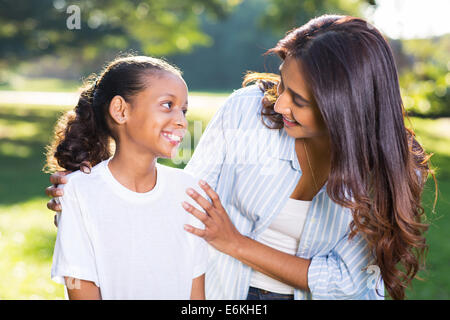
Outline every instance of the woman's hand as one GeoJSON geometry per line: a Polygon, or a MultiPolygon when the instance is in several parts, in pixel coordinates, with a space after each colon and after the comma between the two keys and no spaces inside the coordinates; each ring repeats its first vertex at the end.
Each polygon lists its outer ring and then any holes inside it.
{"type": "Polygon", "coordinates": [[[62,172],[57,172],[51,175],[50,177],[50,181],[52,185],[46,188],[45,191],[46,195],[52,198],[52,199],[47,202],[47,208],[53,211],[57,212],[61,211],[61,206],[55,198],[59,197],[63,195],[63,190],[58,188],[58,185],[67,183],[67,179],[65,176],[70,173],[72,172],[68,171],[60,171],[62,172]]]}
{"type": "Polygon", "coordinates": [[[308,271],[311,260],[298,257],[275,249],[240,234],[231,221],[227,213],[223,207],[217,194],[208,184],[200,180],[199,185],[211,199],[212,203],[190,188],[187,190],[187,194],[198,203],[205,212],[199,210],[183,201],[183,207],[189,212],[202,221],[205,226],[204,230],[193,227],[189,225],[184,225],[186,230],[204,239],[217,250],[229,255],[254,269],[282,282],[309,292],[308,281],[308,271]]]}
{"type": "MultiPolygon", "coordinates": [[[[53,198],[47,202],[47,208],[53,211],[58,212],[62,210],[61,206],[55,198],[60,197],[64,195],[63,189],[58,188],[58,185],[65,184],[68,182],[66,175],[70,174],[72,171],[62,171],[54,173],[50,177],[50,182],[52,185],[46,188],[45,191],[46,195],[53,198]]],[[[91,171],[91,167],[88,162],[84,161],[80,166],[80,170],[88,175],[91,171]]],[[[57,226],[57,217],[55,214],[54,221],[55,226],[57,226]]]]}
{"type": "Polygon", "coordinates": [[[196,217],[205,225],[205,229],[196,228],[190,225],[185,225],[185,230],[204,239],[216,249],[228,255],[235,256],[239,247],[239,243],[243,240],[244,236],[240,234],[231,221],[227,213],[223,207],[217,194],[205,181],[200,180],[199,184],[212,201],[212,203],[206,199],[193,189],[191,188],[187,189],[187,194],[201,206],[204,210],[203,212],[186,202],[181,203],[184,209],[196,217]]]}

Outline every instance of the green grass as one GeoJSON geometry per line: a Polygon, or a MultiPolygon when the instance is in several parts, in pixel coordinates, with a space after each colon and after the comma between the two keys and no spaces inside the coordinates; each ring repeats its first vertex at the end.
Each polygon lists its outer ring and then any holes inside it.
{"type": "MultiPolygon", "coordinates": [[[[43,190],[49,185],[48,176],[41,171],[44,164],[44,147],[50,139],[54,123],[62,110],[52,106],[32,106],[0,105],[0,272],[1,276],[0,287],[0,299],[64,299],[63,287],[49,280],[53,248],[56,235],[56,229],[53,224],[53,214],[45,208],[47,200],[43,190]]],[[[450,128],[448,119],[432,120],[412,119],[417,134],[429,152],[434,152],[433,162],[438,168],[439,198],[435,214],[430,214],[434,197],[434,184],[429,180],[425,191],[423,203],[430,217],[431,226],[426,236],[430,247],[427,262],[427,270],[420,274],[426,281],[414,281],[412,290],[408,290],[408,297],[412,299],[450,299],[450,274],[448,270],[450,258],[450,245],[448,241],[448,231],[450,227],[450,217],[445,213],[450,212],[449,196],[450,192],[450,128]]],[[[193,132],[194,120],[203,121],[202,130],[212,115],[213,111],[194,110],[188,113],[189,129],[193,132]]],[[[170,160],[160,161],[170,164],[170,160]]],[[[184,167],[183,162],[177,167],[184,167]]]]}

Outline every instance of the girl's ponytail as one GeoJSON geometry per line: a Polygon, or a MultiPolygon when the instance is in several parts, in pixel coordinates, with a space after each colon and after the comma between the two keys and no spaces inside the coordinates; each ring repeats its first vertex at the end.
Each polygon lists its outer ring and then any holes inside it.
{"type": "Polygon", "coordinates": [[[55,130],[55,137],[52,144],[47,149],[47,163],[45,168],[47,172],[53,172],[62,169],[73,171],[79,170],[82,163],[87,161],[92,167],[100,162],[107,159],[111,156],[110,146],[111,142],[109,131],[101,119],[95,115],[94,106],[94,96],[96,88],[96,82],[90,84],[81,92],[79,100],[75,108],[62,116],[58,121],[55,130]]]}

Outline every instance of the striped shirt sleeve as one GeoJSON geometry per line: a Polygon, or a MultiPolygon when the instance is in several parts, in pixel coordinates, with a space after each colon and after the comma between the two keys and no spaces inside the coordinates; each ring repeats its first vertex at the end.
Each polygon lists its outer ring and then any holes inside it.
{"type": "Polygon", "coordinates": [[[367,267],[370,263],[371,256],[366,242],[360,234],[355,235],[350,241],[348,232],[327,255],[317,256],[312,257],[308,273],[308,285],[312,295],[312,299],[363,299],[371,288],[371,280],[372,274],[367,271],[367,267]]]}
{"type": "Polygon", "coordinates": [[[198,143],[192,156],[184,170],[197,178],[205,180],[215,190],[217,185],[228,150],[228,146],[236,133],[236,127],[239,122],[241,105],[241,101],[234,92],[218,110],[208,124],[198,143]]]}

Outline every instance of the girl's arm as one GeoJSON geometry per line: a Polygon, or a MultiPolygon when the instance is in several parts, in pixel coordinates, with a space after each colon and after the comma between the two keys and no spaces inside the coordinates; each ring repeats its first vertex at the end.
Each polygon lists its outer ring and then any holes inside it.
{"type": "Polygon", "coordinates": [[[70,300],[101,300],[100,288],[95,285],[94,282],[83,280],[78,279],[70,277],[64,277],[66,285],[68,291],[68,295],[70,300]]]}
{"type": "Polygon", "coordinates": [[[192,283],[192,287],[190,299],[193,300],[205,300],[205,290],[204,286],[205,280],[205,274],[202,274],[202,275],[198,277],[193,279],[192,283]]]}

